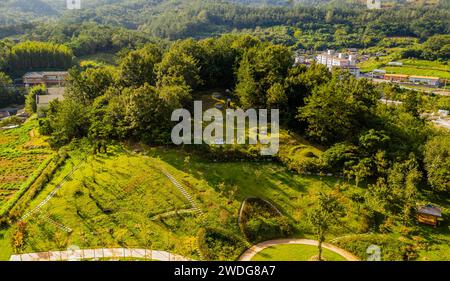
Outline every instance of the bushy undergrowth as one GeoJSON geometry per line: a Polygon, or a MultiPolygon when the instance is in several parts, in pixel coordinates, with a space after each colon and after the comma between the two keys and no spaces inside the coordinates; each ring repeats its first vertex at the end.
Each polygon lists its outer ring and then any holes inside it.
{"type": "Polygon", "coordinates": [[[198,234],[198,241],[199,251],[201,256],[203,260],[234,260],[238,258],[243,252],[246,248],[250,246],[248,242],[238,236],[231,233],[224,229],[210,228],[201,228],[198,234]]]}
{"type": "Polygon", "coordinates": [[[241,229],[248,240],[254,243],[262,242],[267,240],[286,237],[292,234],[292,229],[287,218],[282,215],[282,214],[266,201],[256,198],[249,198],[243,204],[241,216],[241,229]]]}
{"type": "Polygon", "coordinates": [[[343,238],[337,240],[336,245],[346,249],[360,257],[363,260],[367,260],[372,253],[368,251],[370,246],[373,245],[379,247],[382,261],[400,261],[415,260],[417,257],[417,246],[410,243],[403,239],[381,234],[369,234],[371,235],[342,237],[343,238]]]}

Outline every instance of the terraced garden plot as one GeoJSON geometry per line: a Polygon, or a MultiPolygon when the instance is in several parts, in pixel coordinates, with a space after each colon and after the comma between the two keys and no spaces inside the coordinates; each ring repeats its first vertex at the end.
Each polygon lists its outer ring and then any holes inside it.
{"type": "MultiPolygon", "coordinates": [[[[29,237],[27,251],[38,251],[59,248],[60,244],[98,247],[117,247],[123,245],[130,247],[140,247],[161,249],[174,247],[173,243],[177,243],[178,253],[189,256],[195,256],[194,236],[198,230],[195,226],[196,214],[182,212],[193,208],[186,198],[161,170],[170,170],[162,161],[141,155],[133,154],[119,147],[110,147],[108,154],[88,156],[57,192],[55,196],[44,205],[40,212],[33,215],[28,221],[29,237]],[[44,216],[74,231],[68,233],[43,220],[44,216]]],[[[43,201],[80,160],[71,158],[55,175],[53,179],[29,206],[33,208],[43,201]]]]}
{"type": "Polygon", "coordinates": [[[430,76],[438,77],[442,79],[450,79],[450,66],[445,63],[437,61],[431,61],[415,59],[410,59],[394,60],[392,56],[389,56],[378,59],[372,58],[367,61],[360,63],[359,66],[363,72],[367,72],[372,71],[375,69],[383,69],[387,71],[387,73],[392,73],[409,75],[430,76]],[[401,66],[389,66],[388,63],[393,60],[398,61],[404,64],[401,66]]]}
{"type": "Polygon", "coordinates": [[[44,137],[40,136],[36,129],[37,125],[37,120],[31,119],[24,123],[21,127],[9,130],[4,130],[0,131],[0,208],[18,191],[22,188],[26,188],[23,185],[27,180],[53,153],[46,141],[44,137]]]}

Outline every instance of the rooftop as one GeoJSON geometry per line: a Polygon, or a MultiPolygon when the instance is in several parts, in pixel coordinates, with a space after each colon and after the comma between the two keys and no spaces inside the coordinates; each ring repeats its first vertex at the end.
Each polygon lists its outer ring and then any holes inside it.
{"type": "Polygon", "coordinates": [[[410,78],[416,78],[423,79],[438,80],[441,78],[437,77],[423,76],[411,75],[410,78]]]}
{"type": "Polygon", "coordinates": [[[29,72],[27,73],[22,77],[27,78],[41,78],[44,76],[54,75],[61,76],[66,75],[69,73],[65,71],[45,71],[43,72],[29,72]]]}
{"type": "Polygon", "coordinates": [[[409,76],[410,75],[398,74],[387,74],[384,76],[389,77],[393,77],[404,78],[408,78],[409,76]]]}
{"type": "Polygon", "coordinates": [[[426,204],[428,205],[423,206],[418,209],[418,213],[423,214],[431,215],[434,216],[438,217],[442,217],[442,210],[439,208],[431,204],[426,204]]]}

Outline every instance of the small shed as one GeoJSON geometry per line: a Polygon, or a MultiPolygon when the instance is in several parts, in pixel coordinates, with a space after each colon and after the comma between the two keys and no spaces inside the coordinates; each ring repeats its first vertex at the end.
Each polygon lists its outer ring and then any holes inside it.
{"type": "Polygon", "coordinates": [[[419,223],[431,225],[436,227],[437,226],[439,221],[442,217],[442,210],[438,207],[431,204],[426,205],[418,208],[418,212],[417,217],[419,223]]]}

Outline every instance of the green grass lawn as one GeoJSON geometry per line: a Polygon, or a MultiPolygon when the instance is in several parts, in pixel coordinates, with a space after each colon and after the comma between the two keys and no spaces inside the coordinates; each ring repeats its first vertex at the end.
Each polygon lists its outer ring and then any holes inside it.
{"type": "MultiPolygon", "coordinates": [[[[252,260],[255,261],[309,261],[313,257],[318,255],[318,249],[316,246],[306,245],[278,245],[276,246],[272,246],[258,253],[252,260]]],[[[327,249],[323,249],[322,255],[324,260],[329,261],[345,261],[345,258],[327,249]]]]}
{"type": "Polygon", "coordinates": [[[89,61],[93,61],[97,63],[100,63],[108,65],[117,65],[117,58],[115,54],[113,53],[103,52],[99,52],[101,53],[95,53],[97,54],[83,56],[76,58],[76,62],[81,64],[84,62],[89,61]]]}
{"type": "Polygon", "coordinates": [[[10,228],[8,229],[4,229],[0,230],[0,261],[5,261],[9,260],[11,254],[12,254],[11,239],[12,232],[10,228]]]}

